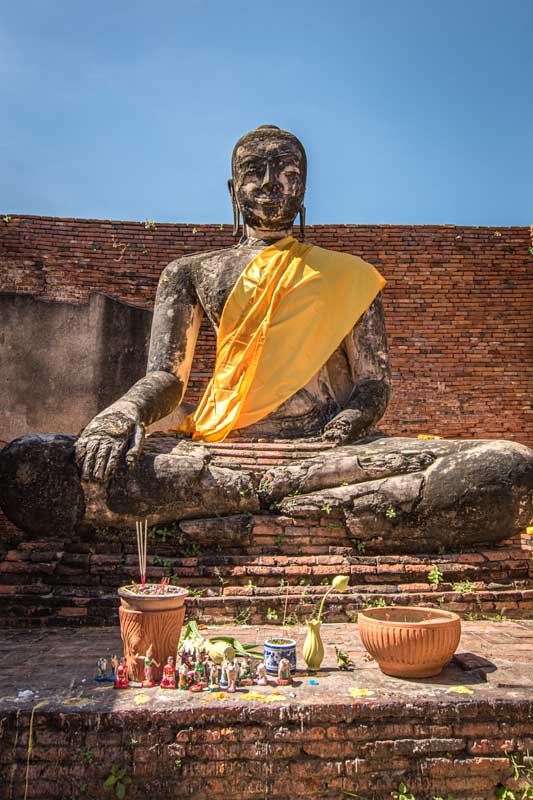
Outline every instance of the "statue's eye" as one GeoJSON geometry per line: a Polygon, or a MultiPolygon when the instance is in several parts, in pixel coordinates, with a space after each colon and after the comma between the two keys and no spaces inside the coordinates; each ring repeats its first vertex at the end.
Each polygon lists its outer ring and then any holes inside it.
{"type": "Polygon", "coordinates": [[[250,162],[245,164],[243,168],[243,173],[245,177],[255,176],[258,175],[261,169],[261,165],[256,162],[250,162]]]}

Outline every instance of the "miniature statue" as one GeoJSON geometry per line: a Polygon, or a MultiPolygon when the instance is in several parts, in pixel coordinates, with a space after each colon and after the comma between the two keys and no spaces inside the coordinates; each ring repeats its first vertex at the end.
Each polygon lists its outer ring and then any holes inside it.
{"type": "Polygon", "coordinates": [[[264,661],[260,661],[256,668],[256,681],[257,685],[264,686],[268,685],[268,680],[266,667],[264,661]]]}
{"type": "Polygon", "coordinates": [[[108,659],[105,657],[100,657],[97,661],[97,673],[94,679],[99,682],[107,681],[108,677],[107,673],[108,667],[108,659]]]}
{"type": "Polygon", "coordinates": [[[189,688],[188,672],[187,665],[183,662],[178,669],[178,686],[179,690],[188,690],[189,688]]]}
{"type": "Polygon", "coordinates": [[[153,687],[155,684],[152,675],[152,671],[153,665],[160,667],[160,665],[153,657],[153,644],[150,644],[144,656],[136,655],[133,657],[144,661],[144,673],[145,677],[141,684],[142,687],[153,687]]]}
{"type": "Polygon", "coordinates": [[[205,664],[198,656],[194,663],[194,684],[202,687],[203,689],[207,684],[205,664]]]}
{"type": "Polygon", "coordinates": [[[108,681],[112,682],[116,681],[115,680],[116,671],[119,665],[119,659],[117,654],[114,654],[111,659],[111,673],[109,677],[108,676],[108,681]]]}
{"type": "Polygon", "coordinates": [[[218,691],[220,688],[220,668],[213,661],[209,660],[208,662],[209,680],[209,691],[218,691]]]}
{"type": "Polygon", "coordinates": [[[252,673],[251,663],[250,659],[246,657],[241,660],[239,671],[239,685],[245,686],[254,684],[252,673]]]}
{"type": "Polygon", "coordinates": [[[176,689],[175,674],[175,662],[173,657],[169,656],[166,663],[163,668],[163,676],[160,685],[161,688],[176,689]]]}
{"type": "Polygon", "coordinates": [[[238,665],[236,660],[230,660],[225,663],[225,669],[227,681],[227,691],[230,693],[235,693],[238,676],[238,665]]]}
{"type": "Polygon", "coordinates": [[[127,665],[127,660],[123,655],[118,663],[115,669],[115,673],[114,686],[115,689],[125,689],[129,688],[128,674],[127,665]]]}
{"type": "Polygon", "coordinates": [[[278,672],[277,685],[290,685],[292,682],[290,671],[291,667],[289,660],[285,658],[281,658],[279,662],[278,668],[278,672]]]}
{"type": "Polygon", "coordinates": [[[341,670],[353,670],[353,663],[349,655],[340,649],[335,646],[336,657],[337,661],[337,667],[341,670]]]}

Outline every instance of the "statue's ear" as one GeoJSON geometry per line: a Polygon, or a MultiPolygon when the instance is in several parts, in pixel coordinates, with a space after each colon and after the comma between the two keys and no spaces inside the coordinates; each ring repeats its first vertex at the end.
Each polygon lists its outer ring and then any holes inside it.
{"type": "Polygon", "coordinates": [[[239,235],[240,221],[240,211],[237,200],[234,186],[233,179],[228,179],[228,189],[229,191],[233,209],[233,236],[236,237],[239,235]]]}

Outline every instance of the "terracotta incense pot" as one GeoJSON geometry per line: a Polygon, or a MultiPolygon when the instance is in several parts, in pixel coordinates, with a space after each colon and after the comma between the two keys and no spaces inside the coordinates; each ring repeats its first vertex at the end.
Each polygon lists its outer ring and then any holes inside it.
{"type": "Polygon", "coordinates": [[[364,646],[375,659],[383,673],[396,677],[417,678],[437,676],[451,659],[458,645],[461,634],[461,621],[457,614],[439,609],[392,606],[367,609],[358,614],[358,630],[364,646]]]}
{"type": "Polygon", "coordinates": [[[161,666],[153,668],[154,681],[159,681],[162,675],[162,668],[170,655],[175,658],[185,614],[185,599],[188,593],[186,589],[175,587],[167,587],[163,593],[154,593],[160,588],[158,584],[146,584],[146,593],[136,593],[131,591],[132,587],[121,587],[118,591],[120,599],[119,615],[124,654],[127,660],[129,678],[134,681],[142,681],[144,677],[144,664],[142,659],[136,658],[137,654],[143,656],[147,651],[149,646],[153,645],[153,658],[161,666]]]}

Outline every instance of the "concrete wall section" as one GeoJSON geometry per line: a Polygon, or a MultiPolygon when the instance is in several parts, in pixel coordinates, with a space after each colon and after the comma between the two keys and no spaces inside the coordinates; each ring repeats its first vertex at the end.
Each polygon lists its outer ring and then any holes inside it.
{"type": "Polygon", "coordinates": [[[7,441],[29,432],[41,433],[60,432],[75,434],[100,410],[117,398],[145,373],[151,318],[151,312],[131,306],[101,294],[90,294],[87,303],[49,302],[28,294],[0,293],[0,439],[7,441]]]}

